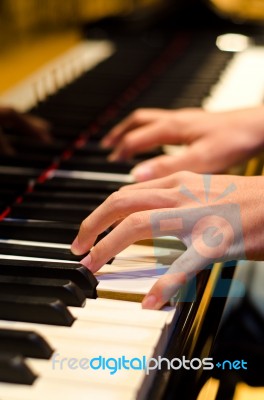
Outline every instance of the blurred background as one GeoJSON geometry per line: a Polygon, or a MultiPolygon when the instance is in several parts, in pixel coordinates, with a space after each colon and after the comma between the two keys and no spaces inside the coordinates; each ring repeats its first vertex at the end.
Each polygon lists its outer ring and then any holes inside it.
{"type": "Polygon", "coordinates": [[[55,31],[77,27],[86,22],[97,20],[103,17],[117,15],[127,15],[138,9],[148,8],[148,7],[161,2],[160,0],[89,0],[47,0],[44,2],[40,0],[2,0],[0,3],[0,21],[1,45],[5,46],[6,44],[32,33],[37,34],[53,30],[55,31]]]}
{"type": "MultiPolygon", "coordinates": [[[[126,15],[132,13],[136,10],[143,10],[154,6],[159,7],[174,3],[182,2],[178,0],[94,0],[46,0],[44,3],[40,0],[1,0],[0,5],[0,34],[1,46],[13,39],[18,39],[17,35],[22,35],[41,32],[49,30],[57,30],[77,26],[84,22],[96,20],[106,16],[121,15],[126,15]]],[[[219,13],[238,20],[262,20],[264,16],[264,0],[203,0],[204,3],[208,3],[219,13]]]]}
{"type": "Polygon", "coordinates": [[[0,93],[6,90],[34,71],[45,63],[64,52],[69,48],[76,44],[81,38],[82,33],[80,27],[84,24],[99,20],[106,17],[131,15],[136,10],[145,10],[161,2],[157,0],[69,0],[47,0],[44,2],[40,0],[0,0],[0,56],[1,60],[0,67],[0,93]]]}
{"type": "Polygon", "coordinates": [[[136,22],[145,18],[156,17],[172,10],[175,16],[182,7],[187,8],[191,16],[193,7],[199,3],[204,7],[212,10],[223,19],[230,20],[240,23],[251,21],[255,23],[262,23],[264,19],[264,0],[138,0],[44,0],[0,0],[0,55],[1,59],[0,68],[0,93],[5,91],[48,61],[59,55],[79,41],[82,35],[81,27],[104,18],[114,17],[127,18],[137,15],[137,18],[133,17],[136,22]]]}

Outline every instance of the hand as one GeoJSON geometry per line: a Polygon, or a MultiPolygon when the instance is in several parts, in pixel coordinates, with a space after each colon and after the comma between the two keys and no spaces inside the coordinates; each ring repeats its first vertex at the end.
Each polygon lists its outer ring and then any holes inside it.
{"type": "Polygon", "coordinates": [[[14,154],[14,151],[8,140],[8,135],[5,135],[1,128],[15,128],[25,134],[34,136],[45,143],[51,143],[50,126],[48,122],[40,118],[30,115],[23,114],[18,112],[12,108],[8,107],[0,107],[0,152],[7,154],[14,154]]]}
{"type": "Polygon", "coordinates": [[[189,145],[179,154],[174,156],[164,155],[140,163],[131,171],[137,181],[143,181],[168,175],[176,171],[187,170],[202,173],[215,173],[224,172],[228,168],[251,157],[264,148],[264,107],[232,111],[227,112],[211,113],[198,109],[167,110],[155,109],[141,109],[134,112],[112,129],[102,142],[102,147],[116,147],[108,159],[112,160],[127,159],[138,153],[166,144],[183,145],[189,145]]]}
{"type": "Polygon", "coordinates": [[[187,249],[171,266],[168,272],[160,278],[143,300],[143,308],[159,309],[174,295],[178,288],[194,275],[206,266],[216,261],[242,259],[246,257],[250,259],[264,259],[264,233],[263,229],[264,219],[263,203],[264,197],[264,177],[245,177],[226,175],[200,175],[188,172],[178,172],[164,178],[127,186],[109,196],[97,209],[82,222],[79,232],[72,245],[73,254],[83,254],[92,248],[90,253],[80,262],[94,273],[110,259],[134,242],[155,236],[170,235],[175,235],[183,241],[187,249]],[[97,236],[115,223],[114,229],[93,247],[97,236]]]}

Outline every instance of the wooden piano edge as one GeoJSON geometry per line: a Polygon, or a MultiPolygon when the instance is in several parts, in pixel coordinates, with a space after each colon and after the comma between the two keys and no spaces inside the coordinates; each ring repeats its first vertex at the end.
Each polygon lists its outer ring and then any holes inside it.
{"type": "Polygon", "coordinates": [[[124,293],[112,291],[108,290],[110,291],[99,289],[97,289],[97,294],[99,298],[110,299],[115,300],[119,300],[135,302],[142,302],[143,299],[145,295],[144,294],[136,293],[124,293]]]}

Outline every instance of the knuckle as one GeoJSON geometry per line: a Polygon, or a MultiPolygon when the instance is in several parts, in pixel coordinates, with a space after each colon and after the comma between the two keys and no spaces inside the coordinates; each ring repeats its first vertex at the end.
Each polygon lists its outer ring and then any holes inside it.
{"type": "Polygon", "coordinates": [[[135,212],[137,213],[130,214],[126,219],[127,224],[131,227],[135,228],[136,230],[141,229],[145,227],[146,221],[144,214],[145,213],[139,212],[135,212]]]}
{"type": "Polygon", "coordinates": [[[80,232],[85,233],[88,229],[88,223],[87,219],[84,219],[81,223],[80,228],[80,232]]]}
{"type": "Polygon", "coordinates": [[[123,138],[122,143],[122,148],[125,149],[130,149],[133,145],[133,136],[132,134],[128,134],[123,138]]]}
{"type": "Polygon", "coordinates": [[[120,187],[118,191],[122,193],[127,192],[125,191],[130,190],[129,184],[127,184],[125,185],[120,187]]]}
{"type": "Polygon", "coordinates": [[[109,213],[113,213],[115,214],[117,218],[122,217],[124,211],[127,206],[127,201],[125,200],[127,197],[127,191],[119,190],[120,191],[113,192],[106,200],[104,204],[104,205],[109,212],[109,213]]]}
{"type": "Polygon", "coordinates": [[[111,208],[118,208],[122,203],[123,196],[121,191],[117,191],[110,194],[110,195],[106,200],[106,205],[111,208]]]}
{"type": "Polygon", "coordinates": [[[175,171],[174,178],[178,183],[186,183],[184,182],[189,181],[194,178],[197,174],[196,174],[192,172],[187,170],[185,170],[176,172],[175,171]]]}
{"type": "Polygon", "coordinates": [[[135,122],[141,123],[143,119],[145,114],[144,109],[139,109],[135,110],[132,114],[132,117],[135,122]]]}

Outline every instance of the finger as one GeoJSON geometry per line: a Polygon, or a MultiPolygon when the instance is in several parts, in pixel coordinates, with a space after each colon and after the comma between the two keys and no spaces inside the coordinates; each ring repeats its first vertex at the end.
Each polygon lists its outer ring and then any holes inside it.
{"type": "Polygon", "coordinates": [[[112,147],[117,144],[120,139],[128,132],[146,124],[151,123],[159,118],[165,114],[167,114],[167,110],[153,109],[138,109],[129,115],[113,128],[104,138],[100,144],[104,147],[112,147]]]}
{"type": "Polygon", "coordinates": [[[159,309],[167,303],[188,280],[196,274],[203,268],[207,265],[206,259],[198,258],[194,257],[192,249],[188,248],[172,265],[169,269],[153,286],[149,292],[145,297],[142,302],[142,307],[148,309],[159,309]]]}
{"type": "Polygon", "coordinates": [[[212,167],[211,162],[204,160],[204,153],[207,149],[200,148],[203,146],[193,145],[188,147],[181,153],[177,155],[162,155],[140,163],[130,171],[134,177],[136,181],[141,182],[152,179],[163,177],[167,175],[173,174],[174,172],[183,171],[201,172],[208,173],[212,167]]]}
{"type": "Polygon", "coordinates": [[[24,121],[24,126],[23,130],[30,135],[38,137],[40,140],[46,143],[51,143],[52,141],[52,136],[50,132],[51,128],[50,124],[45,120],[41,118],[30,115],[23,115],[24,121]]]}
{"type": "Polygon", "coordinates": [[[194,176],[195,174],[195,180],[201,179],[202,175],[200,176],[189,171],[177,171],[176,173],[170,174],[165,176],[161,178],[153,179],[147,181],[130,184],[122,186],[119,190],[120,192],[126,191],[146,189],[171,189],[176,187],[181,184],[186,184],[186,182],[193,182],[194,176]]]}
{"type": "Polygon", "coordinates": [[[51,142],[50,125],[48,122],[40,118],[30,115],[20,113],[10,107],[0,107],[0,121],[3,126],[8,126],[19,129],[24,133],[37,137],[41,140],[48,143],[51,142]]]}
{"type": "Polygon", "coordinates": [[[152,190],[141,190],[139,195],[138,191],[130,192],[124,191],[116,192],[109,196],[107,200],[100,205],[97,209],[84,220],[81,225],[77,236],[73,241],[71,249],[74,254],[83,254],[91,248],[99,234],[103,232],[117,221],[119,221],[127,216],[136,212],[161,208],[170,208],[175,206],[175,200],[173,196],[168,196],[167,193],[161,190],[153,192],[152,190]]]}
{"type": "Polygon", "coordinates": [[[115,160],[126,159],[131,158],[134,154],[141,153],[154,148],[160,145],[167,144],[180,144],[183,142],[183,138],[182,134],[177,134],[175,124],[168,124],[168,121],[159,120],[148,124],[131,131],[124,137],[120,139],[115,149],[110,156],[109,159],[113,161],[115,160]]]}
{"type": "Polygon", "coordinates": [[[119,224],[112,231],[93,247],[90,253],[80,262],[94,273],[108,261],[134,242],[152,237],[152,232],[150,220],[150,211],[145,211],[139,212],[130,215],[119,224]]]}
{"type": "Polygon", "coordinates": [[[134,167],[130,172],[134,177],[135,181],[142,182],[163,177],[164,177],[178,171],[186,168],[182,167],[181,156],[177,156],[161,155],[163,156],[158,156],[146,161],[141,162],[134,167]]]}
{"type": "Polygon", "coordinates": [[[144,189],[168,189],[176,185],[175,173],[174,176],[170,175],[168,175],[164,177],[136,183],[122,186],[119,190],[120,192],[126,191],[144,189]]]}
{"type": "Polygon", "coordinates": [[[3,154],[10,155],[10,156],[15,154],[15,151],[10,144],[7,139],[5,135],[0,128],[0,153],[3,154]]]}

